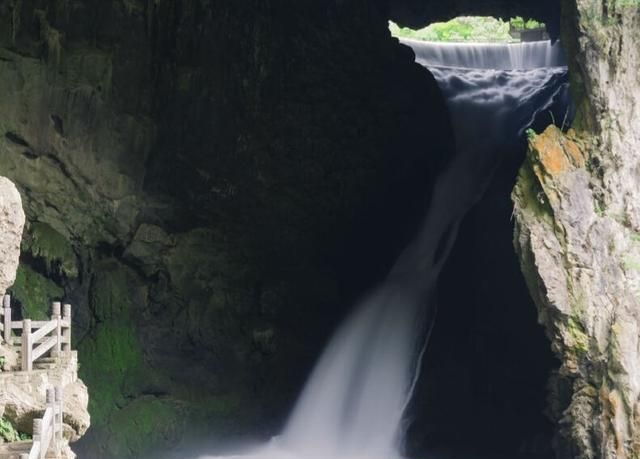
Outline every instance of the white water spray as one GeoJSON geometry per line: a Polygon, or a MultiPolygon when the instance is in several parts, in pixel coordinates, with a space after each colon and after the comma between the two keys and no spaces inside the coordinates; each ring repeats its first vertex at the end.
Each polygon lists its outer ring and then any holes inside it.
{"type": "Polygon", "coordinates": [[[547,43],[512,45],[444,45],[406,40],[402,42],[413,48],[418,62],[430,68],[446,98],[456,137],[456,155],[437,179],[428,211],[421,230],[412,244],[403,251],[384,283],[361,302],[332,338],[312,373],[282,434],[266,445],[249,453],[225,458],[243,457],[249,459],[392,459],[401,457],[403,415],[416,383],[421,353],[434,310],[433,296],[439,274],[455,239],[459,222],[484,192],[500,159],[500,152],[518,138],[540,110],[545,110],[566,88],[563,78],[567,69],[554,67],[562,63],[559,49],[547,43]]]}

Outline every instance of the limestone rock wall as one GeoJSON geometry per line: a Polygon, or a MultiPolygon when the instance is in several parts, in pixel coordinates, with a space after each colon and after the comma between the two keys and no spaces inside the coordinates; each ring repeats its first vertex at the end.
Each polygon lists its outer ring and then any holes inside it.
{"type": "MultiPolygon", "coordinates": [[[[87,388],[77,376],[78,361],[76,350],[68,354],[62,354],[56,359],[56,363],[47,369],[36,369],[30,372],[10,371],[0,372],[0,415],[4,424],[3,438],[0,438],[0,456],[9,458],[18,457],[17,451],[26,452],[30,451],[34,419],[41,419],[47,407],[46,391],[52,387],[61,388],[63,396],[63,433],[62,442],[58,445],[61,450],[60,458],[71,459],[77,457],[68,444],[75,442],[85,434],[90,424],[90,416],[88,412],[88,396],[87,388]],[[10,430],[6,430],[7,425],[10,430]]],[[[6,345],[0,345],[1,349],[6,345]]]]}
{"type": "Polygon", "coordinates": [[[0,372],[0,411],[5,419],[21,432],[32,435],[33,419],[41,417],[46,406],[46,389],[53,387],[59,387],[63,389],[64,405],[64,435],[66,440],[72,442],[78,441],[86,432],[90,424],[90,417],[87,410],[89,397],[87,388],[77,375],[78,365],[77,352],[73,351],[70,355],[63,355],[59,357],[55,368],[45,370],[37,369],[29,373],[21,372],[0,372]]]}
{"type": "Polygon", "coordinates": [[[552,127],[530,139],[528,156],[521,170],[513,193],[516,226],[514,240],[529,287],[538,307],[540,320],[562,365],[550,382],[549,413],[558,426],[556,449],[560,458],[601,459],[640,458],[640,174],[640,105],[638,101],[640,90],[640,3],[633,1],[612,1],[568,0],[563,3],[563,38],[569,54],[572,88],[580,112],[573,129],[567,135],[552,127]]]}
{"type": "Polygon", "coordinates": [[[7,289],[15,282],[16,274],[19,262],[20,248],[25,220],[25,215],[22,206],[22,202],[20,194],[15,185],[8,179],[4,177],[0,177],[0,285],[0,295],[4,295],[7,289]]]}

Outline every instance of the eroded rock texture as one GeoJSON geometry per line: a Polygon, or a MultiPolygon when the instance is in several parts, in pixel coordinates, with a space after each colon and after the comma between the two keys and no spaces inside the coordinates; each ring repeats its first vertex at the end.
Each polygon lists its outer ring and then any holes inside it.
{"type": "Polygon", "coordinates": [[[530,149],[513,193],[516,220],[515,243],[528,284],[539,310],[539,317],[563,366],[551,380],[550,413],[558,425],[556,448],[561,458],[640,458],[640,168],[640,106],[637,101],[640,90],[640,5],[634,1],[614,1],[566,0],[564,4],[564,39],[570,55],[573,88],[580,111],[574,130],[564,134],[553,127],[530,139],[530,149]]]}
{"type": "Polygon", "coordinates": [[[21,240],[25,221],[25,215],[23,210],[21,197],[16,187],[11,181],[4,177],[0,177],[0,233],[3,237],[0,237],[0,295],[4,295],[7,289],[14,283],[19,262],[21,240]]]}
{"type": "Polygon", "coordinates": [[[74,332],[80,359],[80,375],[89,388],[92,422],[80,457],[141,457],[150,446],[161,449],[173,445],[188,433],[194,436],[226,435],[251,424],[278,423],[330,328],[358,292],[379,277],[424,210],[430,174],[447,151],[451,137],[443,103],[432,77],[413,63],[411,52],[389,37],[386,19],[372,2],[265,1],[9,0],[0,3],[0,172],[15,181],[22,194],[28,219],[21,265],[12,292],[32,319],[43,317],[50,299],[64,297],[74,304],[74,332]]]}
{"type": "Polygon", "coordinates": [[[46,408],[46,391],[53,386],[62,388],[64,399],[64,427],[65,447],[68,442],[75,442],[85,434],[90,424],[90,417],[87,410],[88,402],[88,395],[87,388],[83,382],[77,378],[77,356],[75,352],[69,355],[64,355],[59,358],[56,366],[44,371],[36,371],[29,374],[10,371],[0,373],[0,412],[4,420],[10,423],[12,427],[25,434],[33,435],[33,419],[41,418],[46,408]]]}

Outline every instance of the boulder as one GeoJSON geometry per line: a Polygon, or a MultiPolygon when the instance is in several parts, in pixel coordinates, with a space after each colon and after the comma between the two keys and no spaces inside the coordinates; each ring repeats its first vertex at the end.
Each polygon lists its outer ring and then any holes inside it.
{"type": "Polygon", "coordinates": [[[15,282],[17,267],[18,267],[23,228],[25,223],[25,214],[22,207],[22,199],[15,185],[8,179],[4,177],[0,177],[0,258],[2,261],[0,265],[0,296],[15,282]]]}

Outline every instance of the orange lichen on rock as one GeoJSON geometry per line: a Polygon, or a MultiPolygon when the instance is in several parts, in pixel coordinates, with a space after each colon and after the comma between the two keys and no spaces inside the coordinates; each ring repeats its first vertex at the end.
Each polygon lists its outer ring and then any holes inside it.
{"type": "Polygon", "coordinates": [[[554,176],[570,169],[584,166],[585,162],[584,154],[582,152],[577,143],[567,137],[556,127],[552,125],[543,132],[531,140],[531,148],[541,165],[545,173],[554,176]]]}
{"type": "Polygon", "coordinates": [[[564,149],[570,158],[572,162],[573,166],[579,168],[585,166],[585,157],[581,149],[577,143],[565,137],[563,140],[564,149]]]}
{"type": "Polygon", "coordinates": [[[536,137],[533,143],[534,152],[537,152],[538,159],[542,165],[545,172],[551,175],[556,175],[569,168],[569,164],[565,155],[559,143],[556,138],[551,138],[546,135],[547,130],[544,133],[536,137]]]}

